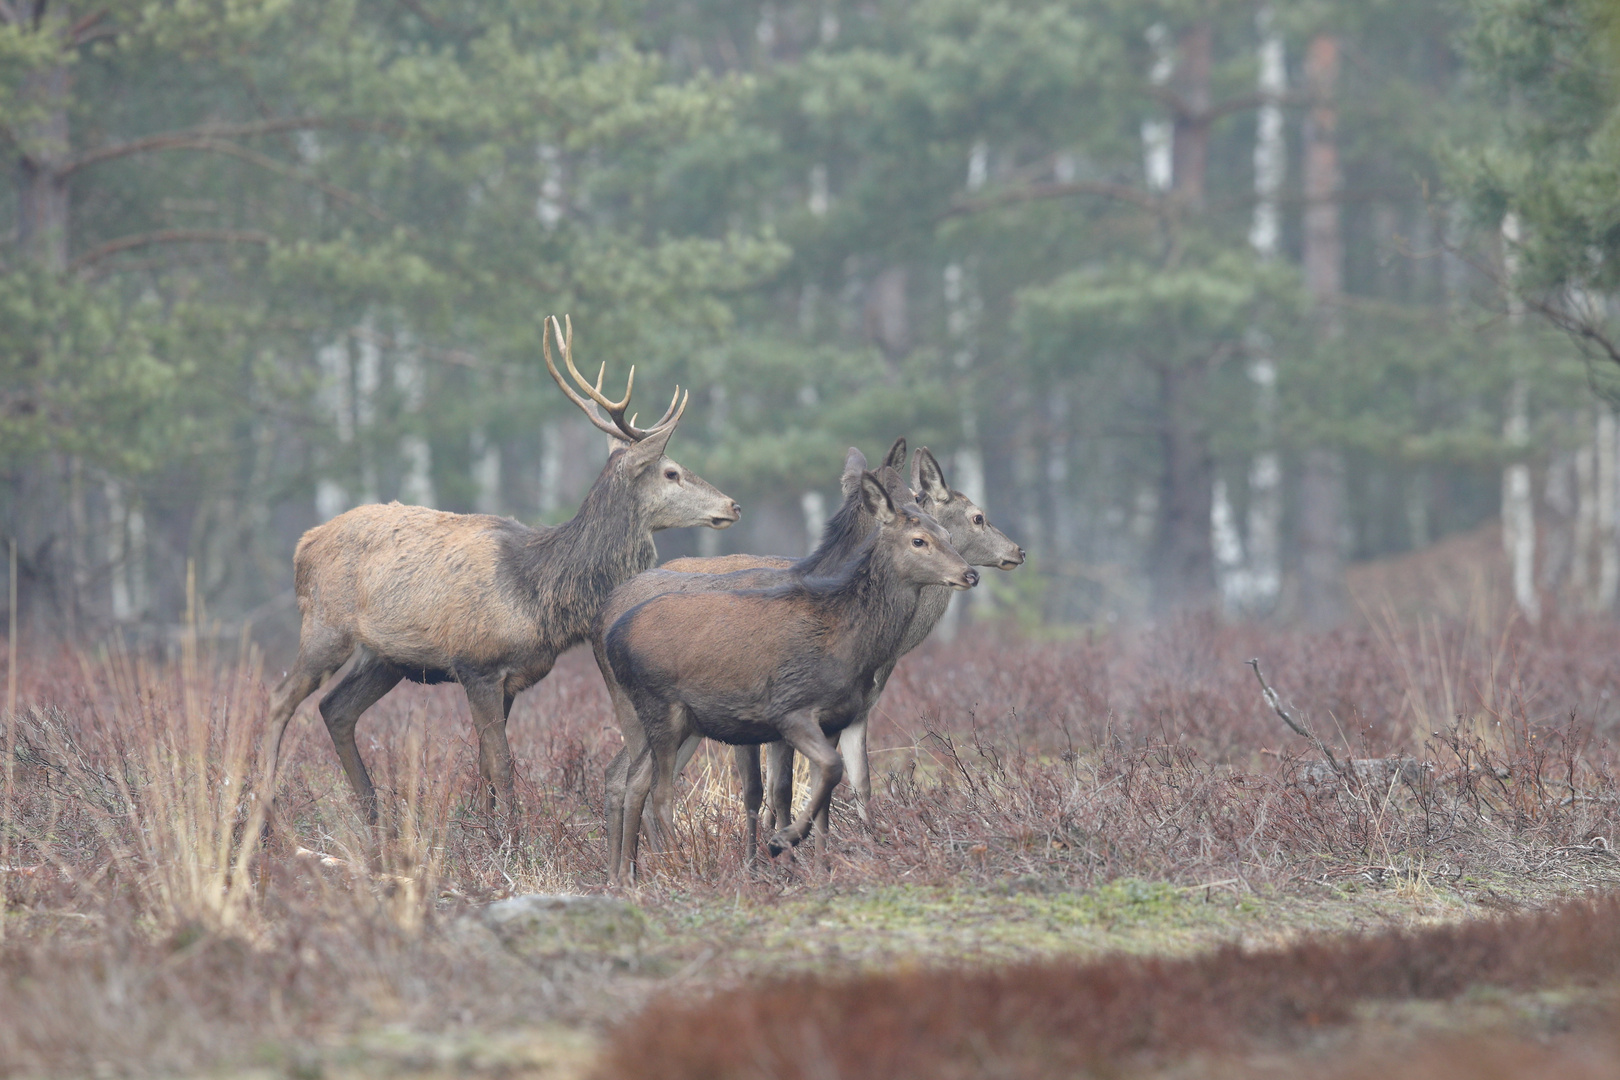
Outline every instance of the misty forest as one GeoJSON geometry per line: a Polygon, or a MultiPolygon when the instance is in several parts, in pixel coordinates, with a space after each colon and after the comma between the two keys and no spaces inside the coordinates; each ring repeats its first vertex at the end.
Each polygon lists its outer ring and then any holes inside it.
{"type": "Polygon", "coordinates": [[[1026,1077],[1223,1075],[1620,1077],[1620,932],[1620,390],[1620,4],[1597,0],[0,0],[0,561],[7,589],[0,800],[0,1076],[1026,1077]]]}

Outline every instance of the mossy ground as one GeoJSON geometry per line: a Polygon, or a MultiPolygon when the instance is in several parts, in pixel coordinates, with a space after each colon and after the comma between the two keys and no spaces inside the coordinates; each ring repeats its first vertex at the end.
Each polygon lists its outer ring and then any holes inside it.
{"type": "MultiPolygon", "coordinates": [[[[698,898],[675,893],[631,895],[648,915],[650,932],[643,960],[614,975],[627,1006],[656,992],[703,992],[705,987],[751,977],[794,972],[853,973],[906,965],[991,964],[1065,956],[1100,957],[1110,953],[1183,955],[1234,942],[1249,950],[1279,946],[1302,936],[1422,926],[1538,906],[1583,890],[1613,885],[1605,867],[1594,867],[1587,881],[1473,880],[1441,884],[1420,878],[1375,883],[1365,874],[1286,893],[1255,892],[1231,881],[1189,886],[1126,878],[1088,889],[1067,889],[1024,878],[975,887],[956,884],[843,888],[829,885],[771,897],[698,898]]],[[[604,1033],[599,1029],[548,1024],[495,1031],[471,1030],[422,1034],[395,1025],[316,1045],[266,1047],[258,1064],[230,1075],[237,1078],[530,1077],[558,1080],[589,1075],[604,1033]]],[[[1302,1063],[1324,1061],[1352,1046],[1404,1045],[1429,1036],[1488,1031],[1534,1040],[1583,1029],[1616,996],[1613,988],[1571,988],[1512,994],[1484,987],[1453,1002],[1380,1003],[1361,1008],[1353,1025],[1307,1033],[1289,1046],[1237,1060],[1187,1062],[1141,1075],[1281,1075],[1302,1063]]]]}

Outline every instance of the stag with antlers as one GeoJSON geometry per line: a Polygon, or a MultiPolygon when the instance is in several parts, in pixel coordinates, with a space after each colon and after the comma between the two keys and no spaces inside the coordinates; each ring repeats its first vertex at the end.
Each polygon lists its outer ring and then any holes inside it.
{"type": "Polygon", "coordinates": [[[488,811],[501,802],[514,820],[516,811],[506,720],[516,695],[546,677],[560,652],[587,638],[600,609],[615,587],[655,564],[654,531],[689,526],[729,527],[741,514],[736,502],[664,454],[687,403],[679,388],[662,418],[644,430],[625,418],[633,385],[632,367],[623,398],[615,403],[602,393],[605,363],[594,386],[578,372],[572,354],[571,322],[548,317],[541,340],[547,369],[567,397],[617,443],[575,517],[562,525],[533,527],[491,515],[463,515],[395,503],[357,507],[303,534],[294,554],[295,588],[302,619],[298,659],[274,692],[265,747],[265,798],[273,793],[278,752],[287,723],[302,701],[352,657],[352,666],[318,706],[343,767],[367,820],[377,822],[376,793],[358,750],[354,732],[361,714],[404,678],[427,684],[455,680],[467,694],[478,738],[483,800],[488,811]],[[550,355],[553,335],[577,390],[564,379],[550,355]]]}

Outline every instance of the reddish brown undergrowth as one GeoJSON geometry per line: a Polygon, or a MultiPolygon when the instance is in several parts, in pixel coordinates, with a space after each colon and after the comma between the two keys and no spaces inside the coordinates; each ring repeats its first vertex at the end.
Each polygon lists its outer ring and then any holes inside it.
{"type": "MultiPolygon", "coordinates": [[[[1299,635],[1193,619],[1107,638],[1034,643],[984,630],[924,648],[901,663],[874,723],[874,829],[860,829],[845,804],[837,809],[829,868],[799,857],[752,877],[742,866],[742,814],[726,755],[704,752],[685,781],[679,851],[649,864],[638,900],[651,907],[903,883],[1066,891],[1124,876],[1197,884],[1218,880],[1239,891],[1307,890],[1348,879],[1469,893],[1568,894],[1609,875],[1620,804],[1608,741],[1620,725],[1620,629],[1608,622],[1523,624],[1459,620],[1299,635]],[[1309,762],[1314,751],[1267,711],[1245,660],[1251,657],[1343,758],[1412,758],[1413,768],[1342,784],[1309,762]]],[[[393,1022],[424,1030],[548,1020],[595,1023],[615,1014],[616,981],[538,971],[465,945],[456,921],[481,903],[512,892],[604,889],[602,776],[619,740],[590,654],[573,652],[512,713],[523,813],[516,838],[471,808],[475,758],[464,695],[455,686],[400,686],[364,717],[359,733],[392,829],[383,845],[362,826],[313,704],[293,722],[271,844],[261,852],[252,786],[268,691],[251,655],[213,657],[189,638],[175,656],[23,651],[19,713],[0,729],[5,787],[0,793],[0,1071],[85,1071],[128,1058],[143,1072],[179,1072],[242,1056],[250,1047],[393,1022]]]]}
{"type": "Polygon", "coordinates": [[[1346,1021],[1356,1003],[1371,999],[1448,999],[1478,984],[1518,989],[1609,980],[1620,974],[1620,902],[1612,898],[1571,904],[1555,912],[1402,933],[1303,943],[1281,951],[1250,954],[1231,946],[1190,960],[1116,957],[1094,963],[1059,962],[1018,965],[994,970],[915,970],[851,978],[797,977],[726,990],[698,1003],[672,996],[658,1000],[611,1038],[599,1075],[613,1080],[840,1077],[844,1080],[960,1077],[1053,1078],[1206,1052],[1238,1052],[1260,1039],[1297,1043],[1314,1028],[1346,1021]]]}

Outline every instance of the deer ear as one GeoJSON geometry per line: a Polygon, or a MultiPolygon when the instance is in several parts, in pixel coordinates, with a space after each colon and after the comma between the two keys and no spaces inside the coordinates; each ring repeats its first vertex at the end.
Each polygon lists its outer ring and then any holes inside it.
{"type": "Polygon", "coordinates": [[[667,444],[674,431],[673,424],[639,441],[630,445],[627,460],[627,467],[633,472],[638,472],[654,464],[664,455],[667,444]]]}
{"type": "Polygon", "coordinates": [[[852,447],[848,450],[841,477],[841,490],[845,498],[854,493],[859,488],[861,475],[867,468],[867,460],[859,449],[852,447]]]}
{"type": "Polygon", "coordinates": [[[951,494],[939,464],[928,448],[922,447],[917,450],[912,462],[912,487],[923,497],[938,505],[943,505],[950,500],[951,494]]]}
{"type": "Polygon", "coordinates": [[[871,472],[864,472],[861,477],[861,493],[864,506],[870,512],[880,525],[887,525],[895,519],[896,511],[890,496],[878,476],[871,472]]]}
{"type": "Polygon", "coordinates": [[[899,471],[904,468],[907,453],[907,440],[902,436],[895,441],[883,460],[883,465],[892,467],[899,471]]]}
{"type": "Polygon", "coordinates": [[[874,471],[882,483],[892,502],[898,507],[914,501],[914,496],[901,474],[893,467],[885,465],[874,471]]]}

